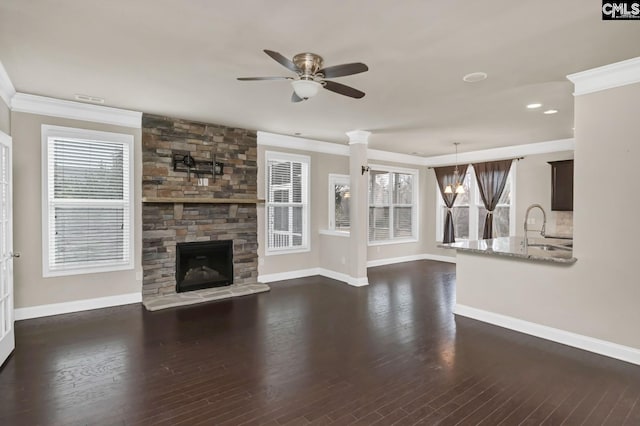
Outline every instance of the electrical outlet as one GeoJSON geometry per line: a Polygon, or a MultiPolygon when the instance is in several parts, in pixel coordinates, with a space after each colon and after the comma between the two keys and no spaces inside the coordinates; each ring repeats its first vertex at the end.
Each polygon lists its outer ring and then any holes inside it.
{"type": "Polygon", "coordinates": [[[343,265],[347,264],[346,263],[346,258],[343,256],[341,259],[342,266],[343,265]]]}
{"type": "Polygon", "coordinates": [[[198,178],[198,186],[208,186],[208,178],[198,178]]]}
{"type": "Polygon", "coordinates": [[[143,276],[142,272],[138,271],[135,276],[136,276],[136,281],[142,281],[143,277],[143,276]]]}

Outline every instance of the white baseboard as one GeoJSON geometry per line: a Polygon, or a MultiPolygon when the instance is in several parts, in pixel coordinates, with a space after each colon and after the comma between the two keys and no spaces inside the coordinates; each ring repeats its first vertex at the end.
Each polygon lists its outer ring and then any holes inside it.
{"type": "Polygon", "coordinates": [[[427,254],[419,254],[417,255],[413,255],[400,257],[380,259],[367,262],[367,267],[373,267],[386,265],[420,260],[431,260],[452,263],[456,263],[456,256],[447,256],[427,254]]]}
{"type": "Polygon", "coordinates": [[[14,311],[15,321],[23,320],[48,316],[76,312],[95,309],[123,305],[142,302],[142,293],[138,292],[105,297],[81,300],[21,308],[16,308],[14,311]]]}
{"type": "Polygon", "coordinates": [[[272,282],[299,278],[317,275],[320,275],[319,268],[310,268],[308,269],[297,270],[278,273],[268,274],[258,276],[257,281],[261,283],[268,283],[272,282]]]}
{"type": "Polygon", "coordinates": [[[279,281],[299,278],[318,275],[341,281],[353,286],[364,286],[368,285],[368,277],[355,278],[343,273],[338,272],[323,268],[310,268],[307,269],[283,272],[258,276],[258,282],[265,283],[270,283],[275,281],[279,281]]]}
{"type": "Polygon", "coordinates": [[[429,254],[424,254],[423,260],[424,259],[426,260],[441,261],[439,262],[454,263],[454,265],[457,261],[456,255],[452,256],[437,255],[429,254]]]}
{"type": "Polygon", "coordinates": [[[457,304],[454,310],[455,314],[481,321],[534,336],[581,349],[624,361],[638,365],[640,365],[640,349],[626,346],[566,331],[507,316],[471,307],[465,305],[457,304]]]}
{"type": "Polygon", "coordinates": [[[323,268],[319,268],[319,275],[325,276],[325,277],[344,282],[352,286],[360,287],[362,286],[366,286],[369,284],[367,276],[363,277],[357,278],[346,274],[323,268]]]}
{"type": "MultiPolygon", "coordinates": [[[[341,281],[353,286],[365,286],[369,284],[367,277],[354,278],[349,275],[324,268],[319,267],[269,274],[259,275],[257,281],[263,283],[268,283],[285,280],[294,279],[317,275],[325,276],[336,280],[341,281]]],[[[413,261],[422,260],[431,260],[452,263],[456,263],[456,256],[447,256],[427,254],[414,255],[401,257],[373,260],[367,262],[367,267],[372,267],[413,261]]]]}

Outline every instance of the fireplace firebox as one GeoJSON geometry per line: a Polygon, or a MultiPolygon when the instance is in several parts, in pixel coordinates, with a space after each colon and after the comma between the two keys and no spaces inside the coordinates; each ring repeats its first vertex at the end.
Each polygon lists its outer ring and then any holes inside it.
{"type": "Polygon", "coordinates": [[[219,241],[212,241],[181,243],[177,243],[176,254],[176,292],[184,292],[213,287],[227,286],[233,284],[233,240],[221,240],[219,241]]]}

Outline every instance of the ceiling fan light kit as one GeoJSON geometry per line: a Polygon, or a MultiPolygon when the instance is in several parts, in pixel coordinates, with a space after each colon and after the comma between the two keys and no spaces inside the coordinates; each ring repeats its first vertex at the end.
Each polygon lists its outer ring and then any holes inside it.
{"type": "Polygon", "coordinates": [[[294,92],[299,98],[306,99],[316,96],[319,91],[322,85],[314,80],[293,80],[291,83],[293,87],[294,92]]]}
{"type": "Polygon", "coordinates": [[[237,79],[243,81],[276,80],[290,80],[294,91],[291,98],[292,103],[306,100],[317,95],[320,88],[324,88],[335,93],[358,99],[364,97],[365,93],[349,86],[326,79],[352,75],[368,71],[368,67],[363,63],[349,63],[323,68],[323,58],[319,55],[307,52],[295,55],[292,60],[275,51],[263,50],[266,54],[292,72],[296,73],[296,77],[243,77],[237,79]]]}

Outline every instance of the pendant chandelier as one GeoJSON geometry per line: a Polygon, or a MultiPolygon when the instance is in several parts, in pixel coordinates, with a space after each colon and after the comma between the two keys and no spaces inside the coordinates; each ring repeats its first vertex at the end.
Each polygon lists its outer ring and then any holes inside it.
{"type": "Polygon", "coordinates": [[[444,194],[453,194],[454,192],[457,194],[464,194],[465,190],[462,184],[462,180],[458,168],[458,162],[457,158],[458,154],[458,148],[459,142],[454,142],[455,150],[455,167],[453,181],[454,179],[454,185],[449,184],[445,187],[444,194]]]}

